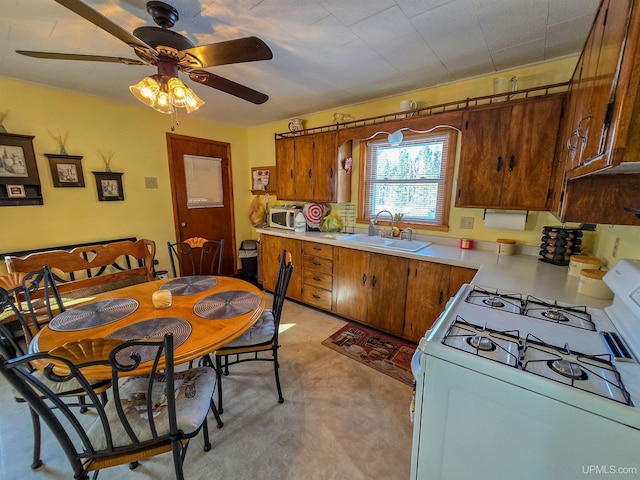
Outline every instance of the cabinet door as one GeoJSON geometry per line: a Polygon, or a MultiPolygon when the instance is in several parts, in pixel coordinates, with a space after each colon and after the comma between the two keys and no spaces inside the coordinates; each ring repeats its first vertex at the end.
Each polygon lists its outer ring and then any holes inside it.
{"type": "Polygon", "coordinates": [[[314,136],[313,191],[313,200],[317,202],[336,202],[337,157],[336,133],[323,133],[314,136]]]}
{"type": "Polygon", "coordinates": [[[314,137],[311,135],[298,137],[295,140],[295,199],[300,201],[305,200],[309,201],[313,199],[313,167],[314,145],[314,137]]]}
{"type": "Polygon", "coordinates": [[[409,263],[409,274],[407,286],[405,324],[402,336],[414,342],[418,342],[435,321],[444,309],[448,298],[451,266],[412,259],[409,263]]]}
{"type": "Polygon", "coordinates": [[[369,278],[368,282],[369,288],[367,303],[367,316],[366,323],[373,327],[399,336],[402,335],[405,316],[405,304],[403,300],[406,294],[408,266],[408,259],[404,258],[372,253],[369,259],[369,278]]]}
{"type": "Polygon", "coordinates": [[[367,297],[369,253],[357,250],[341,248],[334,248],[334,305],[336,314],[358,321],[363,322],[366,320],[367,307],[367,297]]]}
{"type": "Polygon", "coordinates": [[[263,266],[264,274],[263,285],[266,290],[273,292],[275,288],[281,252],[283,248],[291,253],[294,268],[287,291],[287,297],[295,299],[301,299],[301,283],[302,259],[301,242],[300,240],[274,236],[272,235],[262,235],[263,266]]]}
{"type": "Polygon", "coordinates": [[[455,295],[459,290],[463,284],[470,284],[477,272],[477,270],[469,268],[461,267],[451,266],[449,279],[448,296],[449,298],[455,295]]]}
{"type": "Polygon", "coordinates": [[[508,140],[511,105],[505,107],[473,110],[465,113],[466,120],[463,128],[456,207],[480,207],[500,205],[500,199],[505,163],[505,152],[508,140]]]}
{"type": "Polygon", "coordinates": [[[561,95],[536,99],[514,105],[512,111],[509,144],[504,169],[505,169],[503,187],[500,205],[507,207],[531,210],[546,210],[549,197],[553,167],[554,153],[563,98],[561,95]]]}
{"type": "Polygon", "coordinates": [[[295,199],[295,147],[293,138],[284,138],[275,140],[276,173],[277,197],[284,200],[291,200],[295,199]]]}

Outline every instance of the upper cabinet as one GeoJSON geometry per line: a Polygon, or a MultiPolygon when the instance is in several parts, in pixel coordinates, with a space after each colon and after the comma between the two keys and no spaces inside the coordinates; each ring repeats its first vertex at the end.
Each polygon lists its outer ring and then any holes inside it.
{"type": "Polygon", "coordinates": [[[279,199],[287,200],[327,202],[350,202],[351,190],[351,177],[343,168],[345,160],[351,156],[351,142],[346,142],[338,147],[336,132],[329,132],[310,135],[302,135],[275,139],[277,176],[277,195],[279,199]]]}
{"type": "Polygon", "coordinates": [[[640,209],[640,200],[636,192],[640,182],[640,97],[638,93],[640,82],[640,6],[631,0],[603,0],[570,83],[566,110],[561,121],[557,157],[561,171],[556,180],[556,194],[552,206],[561,221],[627,225],[640,225],[638,218],[627,209],[640,209]]]}
{"type": "Polygon", "coordinates": [[[554,150],[564,94],[536,97],[466,110],[463,120],[462,139],[456,203],[456,207],[495,208],[530,210],[547,210],[553,169],[554,150]]]}

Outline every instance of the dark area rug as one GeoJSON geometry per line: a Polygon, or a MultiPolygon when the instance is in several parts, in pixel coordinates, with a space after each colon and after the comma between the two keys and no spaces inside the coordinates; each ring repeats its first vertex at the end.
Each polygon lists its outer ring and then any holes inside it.
{"type": "Polygon", "coordinates": [[[411,386],[414,380],[411,370],[411,360],[417,345],[353,323],[349,323],[321,343],[338,352],[362,363],[404,383],[411,386]]]}

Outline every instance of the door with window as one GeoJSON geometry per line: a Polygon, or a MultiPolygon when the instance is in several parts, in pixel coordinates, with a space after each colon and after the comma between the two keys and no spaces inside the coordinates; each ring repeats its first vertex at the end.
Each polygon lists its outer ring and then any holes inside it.
{"type": "Polygon", "coordinates": [[[233,204],[230,144],[216,141],[167,133],[168,152],[176,237],[180,242],[192,237],[201,237],[213,240],[225,239],[222,268],[222,274],[231,275],[237,272],[236,246],[233,204]]]}

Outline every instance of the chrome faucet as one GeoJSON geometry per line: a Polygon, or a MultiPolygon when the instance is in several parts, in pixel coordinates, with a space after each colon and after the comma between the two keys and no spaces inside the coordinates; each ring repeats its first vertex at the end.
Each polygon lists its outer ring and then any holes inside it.
{"type": "Polygon", "coordinates": [[[380,230],[382,236],[386,236],[393,237],[394,217],[394,215],[388,210],[381,210],[375,215],[374,220],[374,224],[376,223],[380,214],[385,213],[389,214],[389,215],[391,219],[391,226],[388,235],[385,235],[383,230],[380,230]]]}
{"type": "Polygon", "coordinates": [[[402,231],[400,234],[400,238],[402,239],[406,236],[408,240],[408,241],[412,241],[413,233],[413,231],[411,227],[407,227],[407,229],[402,231]]]}

